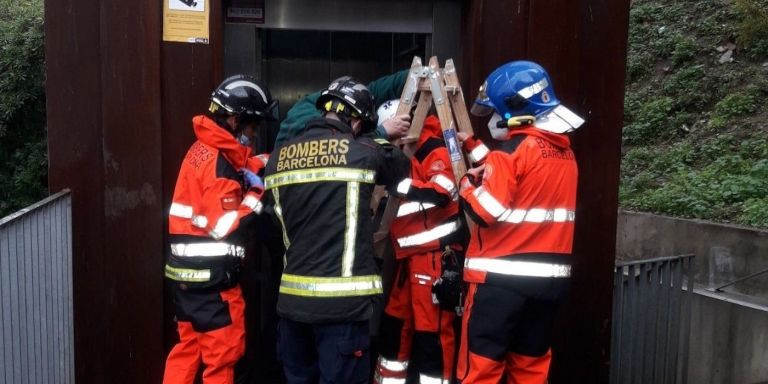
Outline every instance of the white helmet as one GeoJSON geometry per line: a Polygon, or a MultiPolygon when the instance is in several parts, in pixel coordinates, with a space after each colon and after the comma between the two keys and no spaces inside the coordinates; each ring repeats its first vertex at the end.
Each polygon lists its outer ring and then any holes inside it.
{"type": "Polygon", "coordinates": [[[394,117],[398,108],[399,104],[399,99],[394,99],[384,102],[377,110],[378,120],[377,125],[381,126],[383,122],[389,119],[394,117]]]}

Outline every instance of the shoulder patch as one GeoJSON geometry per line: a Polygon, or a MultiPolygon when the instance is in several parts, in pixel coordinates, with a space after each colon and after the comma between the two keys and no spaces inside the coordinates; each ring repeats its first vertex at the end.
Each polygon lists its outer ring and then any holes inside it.
{"type": "Polygon", "coordinates": [[[484,181],[492,177],[494,170],[493,166],[490,164],[486,164],[486,165],[483,171],[483,175],[482,177],[484,181]]]}
{"type": "Polygon", "coordinates": [[[391,144],[388,140],[381,138],[375,138],[374,141],[379,144],[382,145],[391,145],[391,144]]]}
{"type": "Polygon", "coordinates": [[[431,163],[430,169],[433,171],[440,172],[446,169],[446,165],[444,163],[441,159],[439,159],[431,163]]]}

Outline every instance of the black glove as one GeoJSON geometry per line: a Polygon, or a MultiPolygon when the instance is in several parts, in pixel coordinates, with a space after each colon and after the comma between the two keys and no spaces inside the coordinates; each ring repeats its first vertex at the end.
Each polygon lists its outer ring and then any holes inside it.
{"type": "Polygon", "coordinates": [[[461,316],[463,311],[464,285],[461,274],[461,265],[458,264],[458,260],[455,253],[450,247],[446,247],[442,255],[442,270],[441,277],[434,282],[432,289],[432,295],[433,303],[439,304],[440,308],[447,311],[455,311],[458,316],[461,316]]]}

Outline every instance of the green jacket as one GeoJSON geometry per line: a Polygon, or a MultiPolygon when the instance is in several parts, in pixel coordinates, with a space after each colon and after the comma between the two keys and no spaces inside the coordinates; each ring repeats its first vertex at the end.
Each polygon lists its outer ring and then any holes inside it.
{"type": "MultiPolygon", "coordinates": [[[[321,117],[320,111],[315,107],[315,103],[321,92],[315,92],[298,101],[287,113],[286,118],[282,121],[276,138],[275,147],[279,146],[283,142],[296,136],[303,130],[307,122],[315,118],[321,117]]],[[[408,75],[408,70],[404,70],[385,76],[371,82],[367,86],[376,101],[376,109],[381,104],[386,101],[400,98],[404,86],[408,75]]],[[[376,137],[386,138],[386,133],[380,125],[375,132],[376,137]]]]}

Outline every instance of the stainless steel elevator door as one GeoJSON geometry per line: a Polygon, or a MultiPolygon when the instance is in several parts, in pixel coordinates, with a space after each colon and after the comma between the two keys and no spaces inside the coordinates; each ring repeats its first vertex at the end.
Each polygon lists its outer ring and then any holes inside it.
{"type": "MultiPolygon", "coordinates": [[[[344,75],[349,75],[366,84],[378,78],[409,67],[414,55],[428,56],[428,34],[361,32],[346,32],[260,29],[257,41],[261,42],[260,77],[280,103],[281,120],[295,103],[310,94],[322,90],[334,79],[344,75]]],[[[262,134],[265,150],[271,150],[278,129],[276,125],[270,125],[262,134]]]]}
{"type": "Polygon", "coordinates": [[[344,75],[350,75],[362,82],[367,83],[375,79],[408,67],[414,55],[426,55],[427,34],[403,34],[397,33],[272,30],[261,30],[262,51],[261,76],[281,105],[281,112],[283,117],[290,107],[306,95],[320,90],[327,86],[331,80],[344,75]]]}

